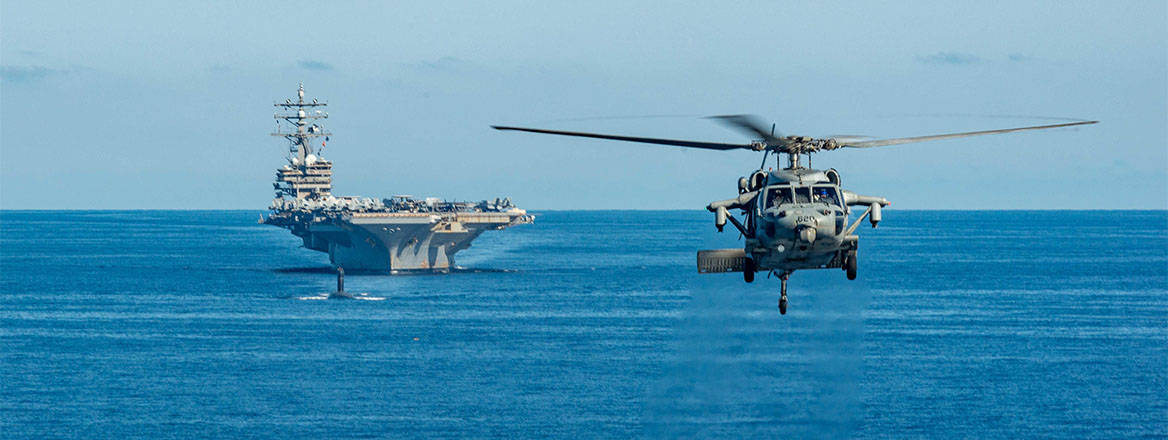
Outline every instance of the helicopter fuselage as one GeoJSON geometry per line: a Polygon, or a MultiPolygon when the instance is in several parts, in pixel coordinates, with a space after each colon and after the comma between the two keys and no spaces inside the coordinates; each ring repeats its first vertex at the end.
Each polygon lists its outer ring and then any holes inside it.
{"type": "Polygon", "coordinates": [[[873,226],[880,220],[879,208],[888,204],[886,199],[858,195],[839,187],[839,173],[834,170],[818,170],[806,168],[787,168],[774,171],[758,171],[739,181],[739,197],[711,203],[707,208],[716,214],[715,225],[721,230],[726,220],[731,220],[745,238],[741,268],[742,272],[775,271],[781,276],[799,269],[843,268],[849,257],[854,258],[858,245],[858,236],[853,234],[862,217],[849,227],[850,206],[865,205],[869,207],[863,217],[873,214],[873,226]],[[745,223],[737,221],[728,212],[734,208],[745,214],[745,223]]]}

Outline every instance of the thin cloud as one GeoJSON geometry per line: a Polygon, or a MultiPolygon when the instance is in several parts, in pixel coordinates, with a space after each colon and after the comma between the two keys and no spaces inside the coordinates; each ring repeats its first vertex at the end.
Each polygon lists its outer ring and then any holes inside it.
{"type": "Polygon", "coordinates": [[[0,67],[0,77],[4,82],[23,83],[38,81],[51,76],[62,74],[68,72],[64,70],[53,69],[42,66],[19,66],[5,65],[0,67]]]}
{"type": "Polygon", "coordinates": [[[915,57],[916,61],[924,64],[939,65],[969,65],[981,62],[981,59],[975,55],[971,54],[956,52],[939,52],[934,54],[915,57]]]}
{"type": "Polygon", "coordinates": [[[1020,62],[1031,61],[1032,57],[1024,54],[1018,53],[1013,53],[1008,55],[1008,60],[1012,62],[1020,62]]]}
{"type": "Polygon", "coordinates": [[[298,61],[297,64],[300,68],[308,70],[321,71],[329,71],[333,70],[333,66],[330,64],[322,61],[314,60],[306,60],[308,59],[298,61]]]}
{"type": "Polygon", "coordinates": [[[419,63],[419,67],[432,70],[445,71],[453,71],[464,70],[470,67],[470,63],[457,57],[449,56],[445,56],[433,61],[423,61],[419,63]]]}

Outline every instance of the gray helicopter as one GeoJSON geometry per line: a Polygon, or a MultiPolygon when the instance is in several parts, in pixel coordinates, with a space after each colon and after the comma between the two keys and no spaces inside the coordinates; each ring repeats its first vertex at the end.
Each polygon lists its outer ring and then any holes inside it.
{"type": "Polygon", "coordinates": [[[776,136],[773,123],[769,130],[754,117],[747,115],[727,115],[710,117],[757,139],[749,143],[737,144],[665,139],[501,126],[491,126],[497,129],[718,150],[750,150],[762,152],[764,156],[759,169],[737,181],[738,197],[710,203],[706,208],[715,215],[715,226],[720,233],[728,221],[745,237],[744,248],[697,251],[697,266],[700,273],[742,272],[746,283],[752,282],[759,271],[776,274],[781,281],[781,294],[778,305],[781,315],[787,311],[787,280],[795,270],[842,268],[850,281],[857,277],[858,227],[866,218],[874,229],[881,220],[883,207],[891,204],[885,198],[861,195],[842,189],[840,175],[835,169],[819,170],[801,166],[801,157],[813,153],[844,148],[866,148],[983,135],[1094,124],[1098,121],[1080,121],[1049,125],[876,140],[859,137],[838,137],[823,139],[801,136],[776,136]],[[787,167],[772,171],[764,169],[770,153],[787,155],[787,167]],[[867,208],[850,226],[849,217],[854,206],[867,208]],[[730,213],[739,209],[745,218],[740,220],[730,213]]]}

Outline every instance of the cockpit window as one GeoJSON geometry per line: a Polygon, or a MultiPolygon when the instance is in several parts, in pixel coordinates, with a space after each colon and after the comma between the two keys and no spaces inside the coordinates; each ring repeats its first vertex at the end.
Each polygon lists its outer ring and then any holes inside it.
{"type": "Polygon", "coordinates": [[[765,207],[766,209],[783,204],[791,203],[792,199],[792,190],[788,187],[773,187],[768,191],[765,207]]]}
{"type": "Polygon", "coordinates": [[[831,205],[840,206],[840,199],[836,188],[832,186],[800,187],[795,187],[777,186],[769,188],[766,197],[766,202],[763,209],[767,209],[781,205],[791,203],[825,203],[831,205]]]}
{"type": "Polygon", "coordinates": [[[818,186],[813,188],[813,201],[819,203],[826,203],[830,205],[840,205],[838,195],[836,190],[834,187],[822,186],[818,186]]]}
{"type": "Polygon", "coordinates": [[[810,188],[806,187],[799,187],[795,189],[795,203],[811,203],[810,194],[810,188]]]}

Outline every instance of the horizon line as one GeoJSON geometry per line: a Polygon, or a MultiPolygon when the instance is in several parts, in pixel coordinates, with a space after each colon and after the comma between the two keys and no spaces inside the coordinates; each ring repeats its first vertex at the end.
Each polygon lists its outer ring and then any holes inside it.
{"type": "MultiPolygon", "coordinates": [[[[0,208],[0,212],[24,212],[43,211],[66,212],[105,211],[127,211],[154,212],[171,211],[188,212],[211,211],[262,212],[271,212],[269,209],[231,208],[0,208]]],[[[920,208],[892,209],[898,211],[1039,211],[1168,211],[1168,207],[1162,208],[920,208]]],[[[542,211],[547,212],[632,211],[650,212],[661,211],[697,211],[706,212],[706,208],[598,208],[568,209],[555,208],[551,209],[525,209],[529,213],[542,211]]]]}

